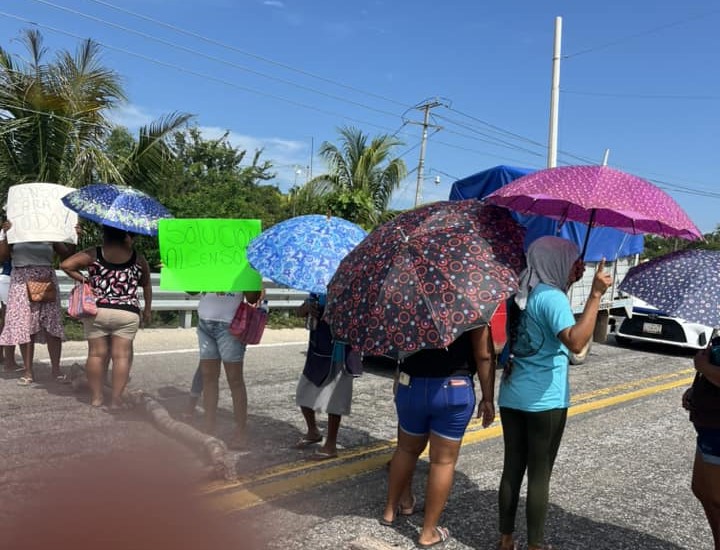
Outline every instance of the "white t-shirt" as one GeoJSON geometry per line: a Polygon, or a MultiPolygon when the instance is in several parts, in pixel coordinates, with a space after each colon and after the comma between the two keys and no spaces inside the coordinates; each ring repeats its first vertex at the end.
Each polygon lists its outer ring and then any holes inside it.
{"type": "Polygon", "coordinates": [[[237,293],[203,293],[199,301],[198,308],[198,315],[200,319],[211,321],[217,321],[229,323],[231,322],[238,307],[243,300],[243,292],[237,293]]]}

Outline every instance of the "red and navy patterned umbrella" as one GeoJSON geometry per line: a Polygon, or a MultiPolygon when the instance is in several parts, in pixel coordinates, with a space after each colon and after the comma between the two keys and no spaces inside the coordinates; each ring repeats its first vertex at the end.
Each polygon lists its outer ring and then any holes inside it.
{"type": "Polygon", "coordinates": [[[518,277],[524,266],[523,238],[524,230],[505,209],[484,205],[476,200],[433,203],[402,214],[372,232],[342,260],[329,285],[324,319],[329,323],[336,338],[367,354],[396,356],[400,353],[447,346],[465,331],[488,322],[499,304],[517,291],[518,277]]]}

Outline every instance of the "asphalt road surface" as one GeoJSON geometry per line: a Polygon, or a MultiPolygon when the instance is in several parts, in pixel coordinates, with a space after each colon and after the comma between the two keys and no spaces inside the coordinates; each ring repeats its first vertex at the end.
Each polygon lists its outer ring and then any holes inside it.
{"type": "MultiPolygon", "coordinates": [[[[0,527],[13,524],[42,490],[48,473],[72,471],[81,480],[90,457],[99,453],[110,461],[116,453],[142,454],[145,449],[162,448],[167,468],[176,467],[194,485],[193,502],[209,506],[235,534],[238,548],[326,549],[349,548],[360,539],[412,549],[423,515],[416,514],[389,528],[378,525],[386,489],[385,463],[391,455],[396,428],[392,397],[392,370],[383,366],[371,367],[356,381],[352,415],[343,419],[339,440],[342,447],[339,458],[318,463],[307,459],[312,450],[293,449],[305,425],[293,399],[295,387],[304,359],[304,330],[268,331],[262,345],[249,348],[245,361],[249,398],[249,449],[233,454],[240,481],[230,484],[208,481],[205,457],[158,432],[138,411],[117,417],[88,407],[86,394],[73,392],[70,387],[41,381],[50,375],[41,349],[37,354],[41,382],[30,388],[17,386],[11,374],[0,377],[0,527]]],[[[681,395],[692,379],[692,356],[669,349],[617,347],[611,340],[607,345],[594,345],[586,365],[571,368],[573,403],[552,482],[546,541],[561,549],[687,549],[712,549],[711,535],[701,508],[689,490],[695,434],[680,404],[681,395]]],[[[497,490],[502,467],[502,436],[499,422],[484,430],[474,422],[466,435],[452,493],[441,522],[451,530],[450,549],[495,549],[497,542],[497,490]]],[[[153,394],[174,415],[179,415],[187,401],[187,394],[197,361],[195,334],[189,330],[148,331],[138,338],[131,385],[153,394]]],[[[224,384],[221,399],[221,435],[231,429],[229,393],[224,384]]],[[[63,365],[83,360],[83,343],[65,345],[63,365]]],[[[415,476],[415,490],[422,508],[427,463],[424,457],[415,476]]],[[[516,536],[525,544],[524,503],[521,499],[516,536]]],[[[146,483],[141,475],[125,473],[124,483],[146,483]]],[[[71,508],[76,497],[70,490],[63,501],[71,508]]]]}

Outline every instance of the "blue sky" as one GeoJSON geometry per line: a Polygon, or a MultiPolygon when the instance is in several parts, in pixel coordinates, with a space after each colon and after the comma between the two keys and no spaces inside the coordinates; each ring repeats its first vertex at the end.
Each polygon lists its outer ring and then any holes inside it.
{"type": "MultiPolygon", "coordinates": [[[[323,0],[6,0],[0,6],[0,45],[20,52],[16,39],[29,24],[11,16],[39,23],[49,48],[74,48],[80,37],[91,37],[106,46],[103,60],[122,75],[130,101],[114,114],[116,121],[133,128],[171,111],[190,112],[209,137],[229,130],[234,144],[250,150],[264,146],[264,157],[277,164],[277,183],[282,190],[305,180],[312,154],[324,140],[335,141],[337,126],[354,125],[370,134],[395,133],[406,143],[399,150],[411,170],[417,167],[421,127],[403,122],[422,120],[416,105],[437,97],[444,106],[433,109],[434,123],[443,129],[430,131],[422,192],[423,202],[447,198],[453,180],[499,164],[542,169],[546,160],[554,18],[563,17],[563,51],[559,121],[559,164],[599,163],[609,147],[609,165],[655,181],[681,204],[703,232],[713,231],[720,222],[717,157],[720,145],[720,76],[717,57],[720,52],[720,8],[704,0],[611,0],[600,2],[518,0],[445,2],[421,0],[351,2],[323,0]]],[[[397,208],[413,205],[416,177],[414,171],[403,183],[392,201],[397,208]]],[[[320,159],[312,159],[314,176],[324,170],[320,159]]]]}

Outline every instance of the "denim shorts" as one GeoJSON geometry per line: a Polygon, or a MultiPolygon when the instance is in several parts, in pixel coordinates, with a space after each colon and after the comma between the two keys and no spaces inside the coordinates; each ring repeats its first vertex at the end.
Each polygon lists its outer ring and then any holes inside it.
{"type": "Polygon", "coordinates": [[[704,462],[715,465],[720,465],[720,429],[714,428],[710,428],[696,427],[697,435],[697,450],[701,455],[704,462]]]}
{"type": "Polygon", "coordinates": [[[399,425],[403,432],[413,436],[427,435],[431,432],[446,439],[458,441],[462,439],[475,407],[476,400],[472,379],[467,376],[455,376],[447,378],[429,378],[411,377],[408,384],[399,383],[395,399],[399,425]]]}
{"type": "Polygon", "coordinates": [[[230,323],[218,321],[199,319],[197,327],[197,331],[199,346],[199,356],[200,360],[215,360],[220,359],[224,362],[230,362],[235,363],[243,361],[245,353],[246,345],[232,335],[229,331],[230,323]]]}

